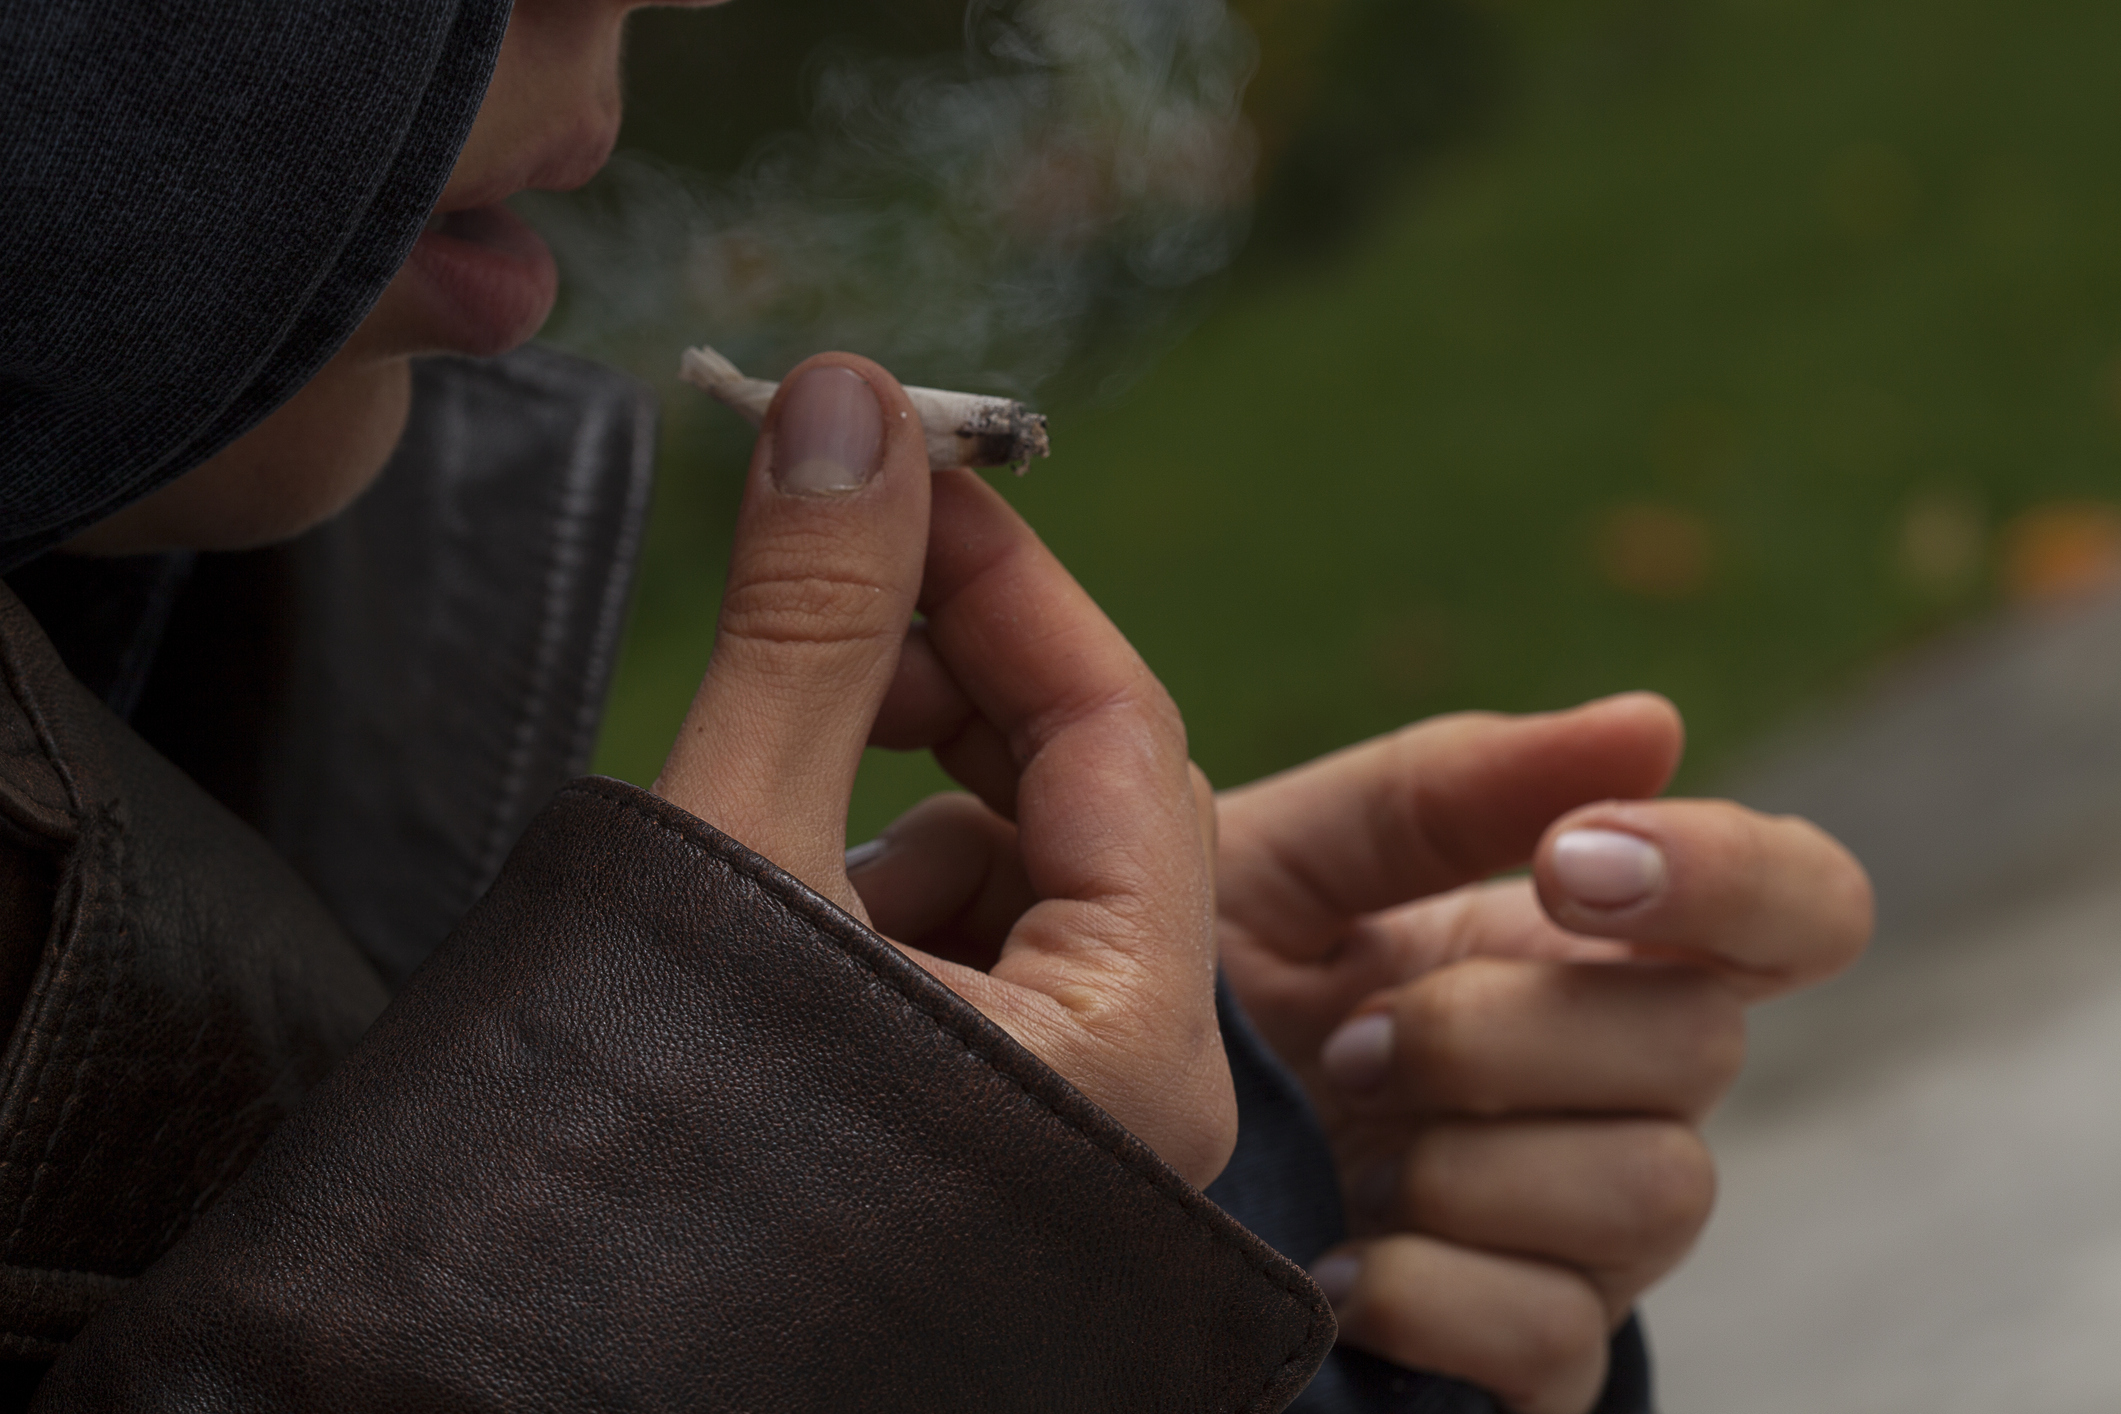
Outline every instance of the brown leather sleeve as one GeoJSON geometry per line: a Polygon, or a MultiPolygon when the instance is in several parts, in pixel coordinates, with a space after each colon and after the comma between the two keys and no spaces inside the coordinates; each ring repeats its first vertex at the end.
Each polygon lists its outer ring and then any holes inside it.
{"type": "Polygon", "coordinates": [[[143,743],[71,678],[21,603],[0,587],[0,857],[0,986],[0,1397],[0,1410],[19,1407],[16,1395],[104,1303],[118,1295],[225,1193],[314,1086],[337,1067],[387,1003],[384,987],[309,889],[260,839],[143,743]]]}
{"type": "Polygon", "coordinates": [[[654,797],[614,781],[568,786],[520,843],[494,888],[221,1202],[71,1346],[42,1387],[36,1409],[501,1409],[1279,1411],[1317,1368],[1335,1335],[1330,1310],[1303,1273],[1221,1212],[1069,1084],[883,940],[744,847],[654,797]]]}

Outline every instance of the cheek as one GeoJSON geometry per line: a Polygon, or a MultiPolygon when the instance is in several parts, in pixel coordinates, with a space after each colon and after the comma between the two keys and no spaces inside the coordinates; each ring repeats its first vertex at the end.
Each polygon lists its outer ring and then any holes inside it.
{"type": "Polygon", "coordinates": [[[405,428],[410,398],[410,361],[346,362],[342,356],[230,452],[242,451],[218,486],[203,489],[215,521],[238,533],[246,545],[257,545],[290,538],[336,515],[367,489],[386,464],[405,428]]]}
{"type": "Polygon", "coordinates": [[[369,487],[388,460],[403,431],[409,406],[410,372],[407,360],[348,362],[343,355],[283,407],[220,455],[127,511],[138,534],[156,543],[146,548],[243,549],[290,539],[336,515],[369,487]]]}

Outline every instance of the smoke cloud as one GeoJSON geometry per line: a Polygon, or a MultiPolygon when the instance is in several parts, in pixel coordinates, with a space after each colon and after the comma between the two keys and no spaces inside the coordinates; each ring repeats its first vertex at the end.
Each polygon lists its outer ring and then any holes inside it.
{"type": "Polygon", "coordinates": [[[524,207],[559,255],[566,298],[549,338],[666,380],[683,344],[708,341],[760,376],[773,377],[820,348],[844,348],[878,358],[907,380],[1028,395],[1059,377],[1093,392],[1120,388],[1187,326],[1247,233],[1255,146],[1240,104],[1256,55],[1250,34],[1219,0],[974,0],[962,54],[916,61],[840,52],[816,57],[810,125],[767,141],[734,176],[713,178],[623,152],[589,189],[569,197],[539,196],[524,207]]]}

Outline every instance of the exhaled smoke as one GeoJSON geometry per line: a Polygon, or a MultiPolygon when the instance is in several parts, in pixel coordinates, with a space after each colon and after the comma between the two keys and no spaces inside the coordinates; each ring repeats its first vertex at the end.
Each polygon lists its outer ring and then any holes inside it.
{"type": "Polygon", "coordinates": [[[964,55],[919,62],[837,55],[819,67],[811,128],[769,141],[736,177],[710,178],[622,153],[592,188],[573,198],[543,198],[528,210],[557,250],[569,296],[551,337],[664,378],[683,344],[707,341],[767,377],[820,348],[844,348],[875,357],[909,380],[1027,392],[1063,373],[1109,387],[1127,378],[1190,317],[1204,281],[1226,266],[1246,230],[1254,147],[1239,104],[1254,56],[1250,35],[1219,0],[1022,0],[997,6],[974,0],[964,55]]]}

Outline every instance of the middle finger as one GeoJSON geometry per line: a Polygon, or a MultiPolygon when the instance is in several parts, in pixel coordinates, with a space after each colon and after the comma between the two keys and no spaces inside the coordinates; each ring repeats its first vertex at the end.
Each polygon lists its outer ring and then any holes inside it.
{"type": "Polygon", "coordinates": [[[1372,1153],[1351,1161],[1350,1214],[1357,1236],[1402,1231],[1425,1233],[1457,1244],[1576,1267],[1592,1278],[1615,1316],[1686,1253],[1708,1218],[1715,1192],[1715,1169],[1707,1147],[1691,1127],[1673,1120],[1606,1118],[1509,1121],[1446,1121],[1422,1127],[1409,1145],[1403,1126],[1394,1126],[1372,1153]]]}
{"type": "Polygon", "coordinates": [[[1705,1113],[1737,1074],[1744,1050],[1744,1008],[1730,984],[1698,967],[1470,958],[1378,996],[1330,1038],[1319,1055],[1317,1093],[1341,1116],[1450,1113],[1488,1117],[1532,1113],[1641,1113],[1693,1118],[1705,1113]]]}

